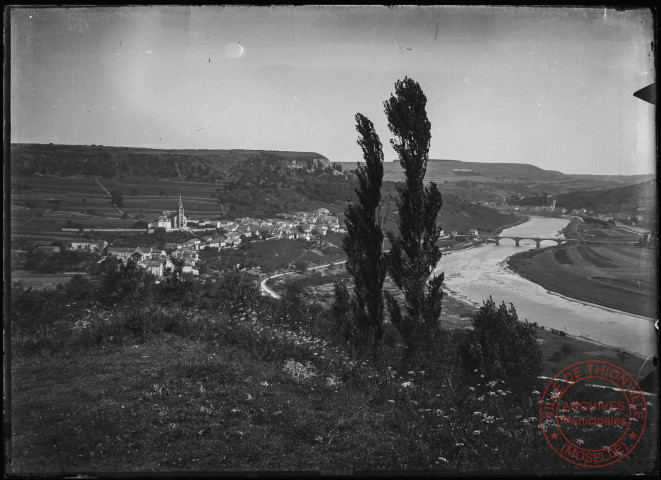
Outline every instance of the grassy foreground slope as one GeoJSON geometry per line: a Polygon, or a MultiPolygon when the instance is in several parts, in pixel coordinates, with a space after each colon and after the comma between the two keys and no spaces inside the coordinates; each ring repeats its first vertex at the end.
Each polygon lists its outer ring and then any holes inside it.
{"type": "MultiPolygon", "coordinates": [[[[553,453],[541,435],[535,393],[529,393],[530,400],[517,398],[504,384],[461,381],[449,363],[436,372],[404,371],[350,359],[325,341],[292,329],[268,327],[259,312],[239,311],[232,320],[225,315],[192,314],[175,332],[151,335],[147,338],[106,339],[98,346],[34,356],[15,356],[11,366],[13,402],[11,474],[139,472],[318,471],[329,473],[347,473],[364,471],[489,472],[499,471],[584,473],[553,453]]],[[[603,469],[605,473],[650,471],[655,452],[656,424],[652,415],[645,437],[634,453],[615,466],[603,469]]],[[[576,345],[565,362],[580,356],[581,348],[576,345]]],[[[80,340],[86,331],[72,329],[72,336],[80,340]]],[[[598,429],[587,429],[582,435],[599,435],[598,429]]]]}
{"type": "MultiPolygon", "coordinates": [[[[440,348],[423,356],[423,368],[402,362],[404,347],[394,328],[387,325],[383,348],[377,358],[363,358],[350,348],[343,337],[341,320],[328,310],[298,295],[287,295],[283,301],[260,297],[251,281],[239,272],[197,290],[191,281],[167,277],[157,284],[136,266],[117,273],[110,264],[98,288],[80,278],[77,288],[40,292],[11,287],[11,460],[7,472],[18,475],[126,472],[264,471],[299,470],[347,473],[354,471],[460,471],[575,472],[579,469],[555,456],[541,434],[537,408],[545,380],[519,388],[462,369],[455,353],[474,308],[445,299],[440,348]]],[[[651,363],[642,371],[643,359],[538,329],[538,339],[547,377],[576,360],[597,359],[613,360],[633,374],[648,375],[651,363]]],[[[656,454],[656,408],[650,403],[648,428],[636,451],[605,473],[649,471],[656,454]]],[[[581,429],[580,440],[600,445],[609,440],[597,427],[581,429]]]]}

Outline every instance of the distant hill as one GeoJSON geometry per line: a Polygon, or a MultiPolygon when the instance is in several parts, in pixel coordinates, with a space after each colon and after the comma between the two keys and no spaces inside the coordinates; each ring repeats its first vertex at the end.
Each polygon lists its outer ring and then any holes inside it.
{"type": "MultiPolygon", "coordinates": [[[[652,175],[608,175],[566,174],[553,170],[545,170],[530,164],[469,162],[443,159],[430,159],[428,163],[426,179],[443,186],[444,191],[472,201],[500,201],[514,194],[524,194],[545,192],[554,194],[565,193],[580,190],[584,191],[601,190],[646,181],[656,177],[652,175]]],[[[403,170],[398,161],[384,163],[384,180],[399,181],[403,175],[403,170]]]]}
{"type": "MultiPolygon", "coordinates": [[[[552,183],[567,184],[577,181],[617,183],[636,183],[651,179],[654,175],[610,175],[566,174],[553,170],[546,170],[533,165],[520,163],[499,163],[469,162],[456,160],[430,159],[428,163],[426,179],[438,183],[449,181],[454,182],[464,180],[480,182],[502,182],[506,183],[519,182],[552,183]]],[[[386,180],[399,181],[404,171],[398,161],[384,162],[384,176],[386,180]]]]}
{"type": "Polygon", "coordinates": [[[326,165],[330,163],[326,157],[315,152],[271,151],[249,150],[169,150],[126,147],[109,147],[97,145],[11,144],[11,175],[32,175],[36,174],[65,176],[84,175],[92,175],[108,178],[114,178],[124,176],[157,177],[161,178],[216,181],[226,178],[231,170],[237,163],[266,155],[286,161],[303,165],[311,161],[326,165]]]}
{"type": "MultiPolygon", "coordinates": [[[[514,180],[519,181],[546,181],[563,179],[567,176],[559,172],[544,170],[533,165],[517,163],[498,163],[466,162],[455,160],[442,160],[430,159],[428,163],[426,179],[440,184],[446,180],[451,181],[469,180],[474,181],[495,181],[510,182],[514,180]]],[[[398,180],[404,171],[398,161],[384,163],[384,174],[387,180],[398,180]]]]}

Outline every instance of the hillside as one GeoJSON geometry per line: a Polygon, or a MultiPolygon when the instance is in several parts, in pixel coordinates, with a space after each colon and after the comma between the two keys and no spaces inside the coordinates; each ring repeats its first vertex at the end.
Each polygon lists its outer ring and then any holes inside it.
{"type": "MultiPolygon", "coordinates": [[[[655,175],[608,175],[566,174],[552,170],[545,170],[530,164],[512,163],[488,163],[430,159],[428,165],[426,179],[443,186],[444,191],[472,201],[498,202],[514,194],[527,194],[543,192],[557,194],[582,190],[587,191],[607,189],[650,180],[655,175]]],[[[404,172],[398,161],[384,163],[384,180],[399,181],[404,172]]]]}
{"type": "Polygon", "coordinates": [[[80,174],[100,176],[106,178],[129,176],[152,177],[216,181],[225,179],[233,166],[248,159],[265,155],[302,165],[310,161],[328,164],[328,158],[314,152],[265,151],[251,150],[168,150],[126,147],[109,147],[97,145],[11,144],[11,175],[45,175],[70,176],[80,174]]]}
{"type": "Polygon", "coordinates": [[[599,213],[621,212],[636,215],[638,209],[645,209],[646,215],[656,216],[652,213],[656,210],[656,180],[651,180],[641,183],[627,186],[596,191],[579,191],[557,195],[557,206],[569,209],[580,209],[584,208],[599,213]]]}
{"type": "MultiPolygon", "coordinates": [[[[437,182],[468,180],[481,182],[494,181],[508,182],[515,181],[532,181],[537,182],[563,179],[567,176],[559,172],[545,170],[529,164],[507,163],[492,163],[466,162],[455,160],[439,160],[429,159],[426,180],[437,182]]],[[[403,170],[398,161],[384,163],[384,175],[386,179],[396,181],[401,177],[403,170]]]]}

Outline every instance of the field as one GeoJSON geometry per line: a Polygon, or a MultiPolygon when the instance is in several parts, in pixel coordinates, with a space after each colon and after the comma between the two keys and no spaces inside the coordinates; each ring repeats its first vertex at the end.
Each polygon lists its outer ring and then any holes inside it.
{"type": "MultiPolygon", "coordinates": [[[[537,283],[550,290],[572,298],[656,319],[658,313],[656,257],[655,249],[630,245],[595,245],[564,245],[545,249],[541,252],[533,250],[512,256],[509,261],[510,268],[526,278],[537,283]]],[[[631,236],[611,230],[593,230],[589,239],[596,241],[623,241],[631,236]]]]}
{"type": "Polygon", "coordinates": [[[11,281],[21,281],[25,287],[30,287],[38,289],[53,289],[59,284],[64,284],[71,280],[72,277],[80,273],[47,274],[45,274],[20,271],[13,271],[11,274],[11,281]]]}
{"type": "Polygon", "coordinates": [[[156,180],[136,178],[129,180],[99,179],[100,185],[91,177],[70,178],[29,176],[31,177],[13,177],[14,188],[12,190],[12,234],[20,234],[45,230],[49,231],[58,230],[69,220],[78,223],[103,228],[130,227],[138,217],[151,221],[165,210],[175,210],[181,195],[187,216],[194,218],[218,217],[221,213],[221,208],[217,200],[211,197],[220,186],[216,184],[188,181],[156,180]],[[101,185],[108,191],[117,189],[123,194],[124,206],[120,209],[114,207],[108,194],[101,185]],[[123,212],[127,213],[129,218],[122,220],[123,212]]]}

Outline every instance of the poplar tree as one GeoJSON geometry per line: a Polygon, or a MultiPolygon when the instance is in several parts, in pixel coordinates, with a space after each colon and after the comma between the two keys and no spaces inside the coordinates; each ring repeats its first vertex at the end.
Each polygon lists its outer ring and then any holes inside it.
{"type": "Polygon", "coordinates": [[[381,199],[380,191],[383,177],[383,158],[382,145],[371,121],[358,112],[355,117],[357,130],[359,134],[358,143],[362,150],[365,164],[359,164],[356,173],[360,187],[356,191],[358,202],[350,203],[345,210],[345,219],[347,234],[343,241],[343,247],[347,255],[346,269],[353,277],[355,285],[351,304],[358,336],[357,343],[361,346],[375,349],[383,336],[383,323],[384,307],[382,291],[386,268],[382,252],[383,234],[377,219],[377,212],[381,199]]]}
{"type": "Polygon", "coordinates": [[[399,198],[394,199],[399,212],[399,235],[388,232],[392,247],[385,256],[389,272],[399,289],[403,292],[405,300],[405,313],[390,292],[384,292],[392,323],[401,333],[407,344],[407,357],[412,358],[424,343],[438,341],[442,294],[441,286],[444,280],[444,274],[432,275],[441,255],[440,249],[437,244],[442,228],[435,223],[442,204],[442,197],[434,181],[425,187],[424,183],[431,137],[431,126],[426,113],[427,100],[419,84],[413,80],[406,77],[395,84],[395,92],[384,104],[389,128],[394,136],[390,143],[398,155],[405,177],[403,183],[396,186],[399,198]]]}

